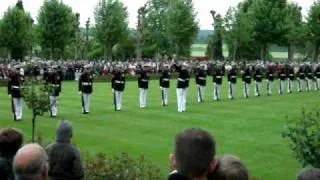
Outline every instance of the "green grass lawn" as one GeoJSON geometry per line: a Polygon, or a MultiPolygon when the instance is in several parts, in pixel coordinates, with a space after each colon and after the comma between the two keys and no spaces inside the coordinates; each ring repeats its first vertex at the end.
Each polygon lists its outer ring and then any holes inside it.
{"type": "MultiPolygon", "coordinates": [[[[299,116],[302,107],[311,108],[319,104],[320,97],[318,92],[303,92],[280,96],[276,94],[270,97],[265,96],[243,99],[241,95],[241,84],[238,83],[237,92],[238,98],[232,101],[227,99],[227,89],[225,85],[222,90],[223,101],[217,102],[212,102],[212,85],[207,87],[205,103],[201,104],[196,103],[196,89],[193,81],[189,89],[187,113],[177,113],[175,87],[176,80],[171,80],[172,87],[170,91],[170,101],[168,107],[160,107],[160,93],[158,81],[151,81],[147,109],[139,109],[137,82],[129,82],[126,88],[123,101],[123,111],[114,113],[111,91],[109,83],[96,83],[92,100],[91,115],[80,115],[80,98],[77,92],[77,82],[68,82],[64,83],[60,101],[59,119],[49,119],[48,115],[38,118],[37,131],[41,132],[47,140],[53,140],[55,135],[55,129],[57,121],[63,118],[72,121],[74,128],[74,139],[81,150],[93,153],[104,152],[110,155],[126,152],[133,156],[144,154],[162,169],[163,174],[167,174],[168,156],[173,148],[173,141],[175,134],[186,128],[197,127],[208,130],[214,135],[217,142],[217,155],[232,154],[239,156],[249,168],[250,175],[262,180],[290,180],[294,179],[300,168],[287,145],[287,142],[282,139],[281,134],[285,121],[285,116],[294,117],[299,116]]],[[[6,94],[6,88],[0,88],[0,127],[14,127],[22,129],[26,137],[30,140],[31,130],[31,118],[29,109],[24,108],[24,121],[17,123],[12,121],[10,100],[6,94]]],[[[253,90],[252,84],[251,95],[253,90]]]]}

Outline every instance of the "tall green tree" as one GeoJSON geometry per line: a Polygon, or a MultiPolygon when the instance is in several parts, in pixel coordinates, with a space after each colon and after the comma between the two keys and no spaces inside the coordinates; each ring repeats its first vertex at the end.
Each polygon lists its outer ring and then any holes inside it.
{"type": "Polygon", "coordinates": [[[50,59],[55,59],[60,58],[63,56],[66,46],[72,42],[74,35],[74,21],[75,17],[70,7],[66,5],[61,1],[55,0],[45,0],[43,5],[42,5],[38,15],[39,38],[42,51],[49,51],[50,59]]]}
{"type": "Polygon", "coordinates": [[[169,0],[148,0],[146,4],[145,15],[144,19],[143,20],[143,33],[144,49],[145,55],[154,57],[158,56],[159,57],[170,54],[169,49],[169,39],[167,35],[168,34],[167,27],[167,19],[166,19],[168,11],[169,4],[169,0]]]}
{"type": "Polygon", "coordinates": [[[302,21],[302,16],[301,9],[302,9],[298,4],[294,3],[288,3],[286,9],[287,14],[286,15],[285,27],[287,28],[287,32],[284,37],[285,44],[288,48],[288,59],[289,61],[293,61],[294,57],[294,53],[296,46],[296,45],[300,44],[306,40],[306,27],[302,21]]]}
{"type": "Polygon", "coordinates": [[[97,6],[96,6],[94,14],[95,14],[95,36],[98,41],[104,48],[104,56],[105,60],[112,58],[112,48],[123,39],[127,37],[128,31],[128,25],[127,18],[128,14],[126,9],[123,3],[118,0],[101,0],[97,6]]]}
{"type": "Polygon", "coordinates": [[[169,6],[167,12],[167,20],[166,20],[168,36],[171,46],[175,53],[177,60],[183,51],[184,50],[190,50],[192,44],[199,30],[198,23],[196,20],[196,14],[194,9],[192,0],[175,0],[169,2],[169,6]]]}
{"type": "Polygon", "coordinates": [[[9,7],[5,13],[4,14],[0,28],[0,38],[2,42],[2,46],[6,48],[8,53],[8,58],[18,59],[22,60],[27,53],[30,48],[32,39],[32,19],[29,13],[26,13],[23,9],[18,6],[16,7],[9,7]]]}
{"type": "Polygon", "coordinates": [[[319,50],[320,44],[320,0],[316,0],[311,7],[309,14],[307,19],[308,23],[309,37],[314,47],[313,56],[313,61],[317,61],[318,59],[319,50]]]}
{"type": "Polygon", "coordinates": [[[224,29],[223,24],[223,20],[220,14],[216,14],[216,12],[214,11],[212,11],[210,12],[213,18],[214,22],[214,33],[211,40],[209,44],[210,48],[207,49],[211,51],[211,56],[210,58],[218,60],[220,60],[224,59],[223,52],[223,35],[224,29]]]}
{"type": "Polygon", "coordinates": [[[254,40],[261,50],[261,60],[267,61],[268,48],[270,44],[279,44],[281,39],[282,39],[286,32],[285,24],[286,12],[286,6],[287,0],[255,0],[249,7],[249,12],[251,16],[249,21],[252,23],[253,31],[253,36],[254,40]]]}

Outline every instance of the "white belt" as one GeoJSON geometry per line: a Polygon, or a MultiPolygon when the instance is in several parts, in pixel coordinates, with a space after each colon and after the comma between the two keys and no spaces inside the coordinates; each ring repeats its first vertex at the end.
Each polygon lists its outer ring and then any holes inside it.
{"type": "Polygon", "coordinates": [[[60,87],[60,85],[58,84],[51,84],[52,87],[60,87]]]}
{"type": "Polygon", "coordinates": [[[178,81],[185,82],[185,80],[184,79],[178,78],[178,81]]]}
{"type": "Polygon", "coordinates": [[[147,82],[149,81],[145,79],[141,79],[141,81],[146,82],[147,82]]]}
{"type": "Polygon", "coordinates": [[[231,76],[231,78],[236,78],[236,76],[231,76]]]}
{"type": "Polygon", "coordinates": [[[22,87],[18,86],[11,86],[12,89],[20,89],[22,87]]]}
{"type": "Polygon", "coordinates": [[[199,77],[200,80],[205,80],[207,79],[203,77],[199,77]]]}
{"type": "Polygon", "coordinates": [[[169,79],[165,78],[166,79],[161,79],[164,81],[169,81],[169,79]]]}
{"type": "Polygon", "coordinates": [[[317,72],[318,75],[320,75],[320,72],[317,72]]]}
{"type": "Polygon", "coordinates": [[[221,76],[216,76],[216,78],[221,78],[221,76]]]}
{"type": "Polygon", "coordinates": [[[91,86],[92,84],[93,83],[89,83],[85,82],[81,84],[84,86],[91,86]]]}
{"type": "Polygon", "coordinates": [[[251,76],[245,76],[245,78],[251,78],[251,76]]]}
{"type": "Polygon", "coordinates": [[[124,81],[120,81],[116,80],[115,83],[120,84],[124,84],[124,81]]]}
{"type": "Polygon", "coordinates": [[[261,75],[257,75],[256,77],[261,77],[261,75]]]}
{"type": "Polygon", "coordinates": [[[289,74],[289,76],[293,76],[293,74],[289,74]]]}

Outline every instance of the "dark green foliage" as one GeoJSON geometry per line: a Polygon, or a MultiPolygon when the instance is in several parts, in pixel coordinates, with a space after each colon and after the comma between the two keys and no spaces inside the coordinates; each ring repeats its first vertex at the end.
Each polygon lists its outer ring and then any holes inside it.
{"type": "Polygon", "coordinates": [[[308,24],[309,33],[309,35],[308,33],[311,42],[312,42],[314,50],[312,51],[314,52],[313,56],[313,60],[316,61],[318,60],[318,55],[320,44],[320,5],[320,0],[316,0],[313,5],[312,5],[307,19],[308,21],[307,26],[308,24]]]}
{"type": "Polygon", "coordinates": [[[0,28],[0,41],[3,47],[5,47],[10,54],[10,56],[14,59],[18,59],[22,60],[27,53],[28,49],[30,49],[31,45],[32,37],[32,20],[30,14],[24,12],[24,11],[17,7],[12,7],[14,8],[8,8],[8,9],[4,14],[0,28]]]}
{"type": "Polygon", "coordinates": [[[129,157],[128,153],[122,153],[119,155],[108,157],[104,153],[100,153],[95,156],[90,158],[88,154],[82,154],[85,155],[84,160],[85,180],[103,180],[107,179],[118,180],[134,180],[138,179],[143,180],[158,180],[163,179],[159,168],[146,158],[142,154],[139,158],[135,158],[129,157]]]}
{"type": "Polygon", "coordinates": [[[220,14],[217,15],[213,14],[214,22],[214,28],[215,30],[213,35],[211,41],[209,41],[208,50],[209,53],[210,51],[210,58],[217,60],[222,60],[224,59],[223,52],[223,22],[222,18],[220,14]]]}
{"type": "Polygon", "coordinates": [[[314,167],[320,168],[320,107],[315,107],[312,112],[307,112],[303,109],[300,118],[287,120],[287,123],[284,131],[282,135],[285,139],[289,140],[289,144],[297,159],[304,167],[310,165],[314,167]]]}
{"type": "Polygon", "coordinates": [[[57,59],[63,57],[64,52],[67,45],[70,45],[74,37],[75,33],[75,25],[74,27],[75,17],[71,8],[61,2],[57,0],[46,0],[43,5],[42,5],[38,15],[38,28],[40,44],[43,52],[44,51],[50,52],[46,58],[57,59]]]}

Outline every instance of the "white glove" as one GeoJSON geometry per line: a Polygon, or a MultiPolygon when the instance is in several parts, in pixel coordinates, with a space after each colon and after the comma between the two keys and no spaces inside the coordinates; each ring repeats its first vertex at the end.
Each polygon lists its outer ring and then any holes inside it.
{"type": "Polygon", "coordinates": [[[114,93],[114,89],[112,89],[112,93],[114,93]]]}
{"type": "Polygon", "coordinates": [[[12,97],[10,93],[8,96],[10,99],[12,97]]]}
{"type": "Polygon", "coordinates": [[[83,92],[79,91],[78,94],[81,95],[82,93],[83,92]]]}

